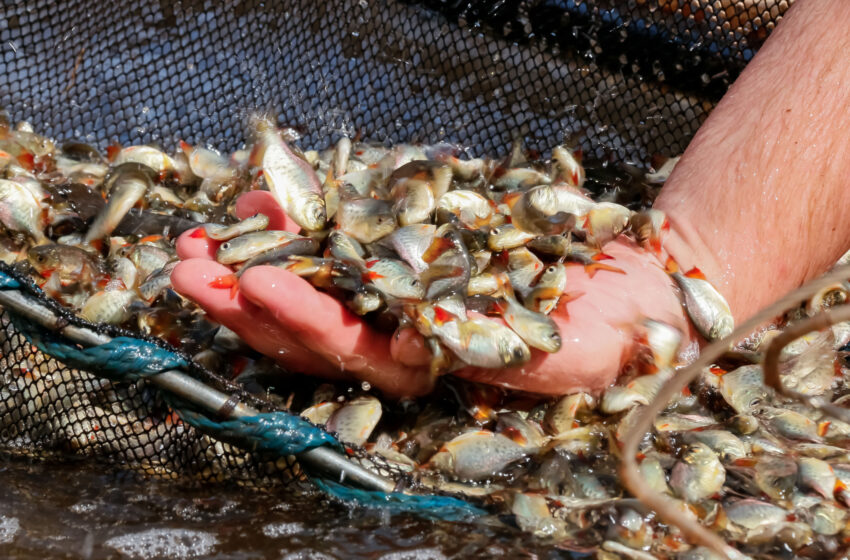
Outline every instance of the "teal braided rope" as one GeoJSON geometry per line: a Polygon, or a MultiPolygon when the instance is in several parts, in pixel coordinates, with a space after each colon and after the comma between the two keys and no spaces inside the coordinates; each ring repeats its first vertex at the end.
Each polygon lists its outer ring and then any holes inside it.
{"type": "Polygon", "coordinates": [[[364,490],[347,486],[325,479],[313,479],[314,483],[324,492],[342,501],[354,503],[361,506],[385,509],[395,513],[413,513],[428,518],[449,521],[469,521],[488,512],[460,499],[447,496],[406,494],[398,492],[386,492],[364,490]]]}
{"type": "Polygon", "coordinates": [[[15,289],[20,287],[20,283],[15,279],[8,275],[4,273],[0,272],[0,289],[15,289]]]}
{"type": "Polygon", "coordinates": [[[338,441],[326,431],[298,416],[282,411],[262,413],[252,416],[215,421],[204,415],[190,409],[181,407],[173,407],[177,408],[181,419],[197,429],[225,440],[238,440],[240,446],[250,451],[263,451],[287,455],[297,455],[309,449],[324,445],[329,445],[338,449],[342,448],[338,441]]]}
{"type": "Polygon", "coordinates": [[[126,337],[117,337],[104,344],[88,347],[81,347],[75,344],[66,342],[63,338],[13,313],[9,313],[12,323],[26,338],[42,352],[73,368],[98,372],[98,374],[118,382],[134,382],[140,378],[187,366],[187,361],[181,357],[148,341],[126,337]]]}

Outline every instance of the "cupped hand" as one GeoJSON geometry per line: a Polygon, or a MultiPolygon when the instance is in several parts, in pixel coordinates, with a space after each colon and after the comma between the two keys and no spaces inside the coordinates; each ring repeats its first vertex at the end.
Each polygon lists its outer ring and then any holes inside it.
{"type": "MultiPolygon", "coordinates": [[[[174,289],[200,304],[212,318],[233,330],[251,346],[288,369],[327,378],[365,381],[387,394],[398,397],[423,395],[432,389],[433,381],[429,372],[430,356],[420,335],[409,327],[392,334],[376,331],[332,296],[316,290],[305,280],[285,270],[270,266],[254,266],[241,276],[235,294],[231,289],[217,288],[215,280],[233,272],[213,259],[219,243],[192,229],[178,238],[177,251],[182,261],[171,274],[174,289]]],[[[610,242],[602,249],[613,258],[605,263],[623,270],[623,274],[601,270],[591,278],[580,264],[567,266],[567,292],[582,295],[570,301],[563,301],[551,315],[560,328],[563,347],[554,355],[532,349],[532,359],[521,368],[505,369],[464,368],[454,374],[474,381],[541,394],[557,395],[580,391],[597,392],[612,383],[633,352],[636,327],[644,317],[669,323],[687,334],[689,330],[681,303],[659,258],[625,239],[610,242]]],[[[269,228],[297,232],[299,227],[285,215],[269,192],[255,190],[240,197],[235,210],[241,220],[261,211],[270,218],[269,228]]]]}

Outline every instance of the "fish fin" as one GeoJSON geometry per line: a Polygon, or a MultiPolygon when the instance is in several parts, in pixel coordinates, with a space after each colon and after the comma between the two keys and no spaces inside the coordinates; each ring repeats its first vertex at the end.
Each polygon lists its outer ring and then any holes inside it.
{"type": "Polygon", "coordinates": [[[121,145],[117,143],[114,143],[109,145],[106,149],[107,158],[110,162],[115,160],[115,159],[121,151],[121,145]]]}
{"type": "Polygon", "coordinates": [[[186,142],[181,139],[180,141],[179,139],[179,145],[181,149],[187,157],[189,157],[193,150],[192,146],[186,142]]]}
{"type": "Polygon", "coordinates": [[[513,441],[519,445],[523,446],[527,445],[528,441],[526,437],[516,428],[509,426],[503,429],[500,433],[513,441]]]}
{"type": "Polygon", "coordinates": [[[710,373],[711,373],[717,376],[722,376],[726,374],[728,372],[724,369],[716,366],[713,366],[709,368],[710,373]]]}
{"type": "Polygon", "coordinates": [[[669,255],[665,264],[665,271],[669,274],[673,274],[679,272],[679,267],[675,260],[671,257],[669,255]]]}
{"type": "Polygon", "coordinates": [[[608,260],[614,260],[614,257],[601,251],[600,251],[596,253],[591,257],[591,260],[595,261],[608,260]]]}
{"type": "Polygon", "coordinates": [[[662,246],[660,237],[654,237],[650,239],[648,244],[651,251],[656,255],[660,255],[661,253],[662,246]]]}
{"type": "Polygon", "coordinates": [[[189,234],[190,238],[200,239],[204,239],[208,238],[207,232],[205,227],[201,226],[196,228],[193,232],[189,234]]]}
{"type": "Polygon", "coordinates": [[[451,240],[444,237],[438,237],[433,240],[431,244],[422,255],[422,260],[429,264],[433,263],[441,255],[447,250],[454,246],[451,240]]]}
{"type": "Polygon", "coordinates": [[[230,289],[230,299],[234,299],[238,289],[238,277],[234,274],[230,274],[228,275],[220,276],[209,282],[208,286],[215,289],[230,289]]]}
{"type": "Polygon", "coordinates": [[[19,164],[28,171],[32,171],[35,167],[35,162],[34,155],[30,152],[25,152],[20,154],[17,158],[19,164]]]}
{"type": "Polygon", "coordinates": [[[830,421],[823,421],[817,424],[817,433],[820,437],[824,437],[826,434],[828,430],[831,423],[830,421]]]}
{"type": "Polygon", "coordinates": [[[692,267],[689,271],[685,272],[684,276],[691,278],[703,280],[707,280],[705,276],[701,270],[696,267],[692,267]]]}
{"type": "Polygon", "coordinates": [[[436,325],[442,325],[453,320],[457,320],[457,316],[441,307],[439,305],[434,306],[435,320],[436,325]]]}
{"type": "Polygon", "coordinates": [[[522,195],[522,191],[514,191],[503,195],[502,202],[508,205],[508,207],[512,209],[516,203],[522,195]]]}
{"type": "Polygon", "coordinates": [[[597,272],[602,271],[607,271],[622,274],[626,274],[625,271],[617,267],[596,262],[584,266],[585,271],[591,279],[593,278],[597,272]]]}
{"type": "Polygon", "coordinates": [[[154,234],[156,235],[150,235],[143,237],[137,241],[139,244],[144,243],[153,243],[159,241],[163,239],[163,235],[154,234]]]}
{"type": "Polygon", "coordinates": [[[575,292],[566,292],[560,296],[555,306],[555,310],[556,309],[560,308],[560,311],[564,319],[569,320],[569,314],[567,309],[566,304],[579,298],[586,293],[582,291],[577,291],[575,292]]]}
{"type": "Polygon", "coordinates": [[[367,271],[362,274],[361,277],[364,282],[371,282],[377,279],[380,279],[386,276],[382,275],[375,271],[367,271]]]}
{"type": "Polygon", "coordinates": [[[98,253],[102,253],[104,248],[104,243],[102,239],[96,239],[89,241],[89,245],[96,249],[98,253]]]}

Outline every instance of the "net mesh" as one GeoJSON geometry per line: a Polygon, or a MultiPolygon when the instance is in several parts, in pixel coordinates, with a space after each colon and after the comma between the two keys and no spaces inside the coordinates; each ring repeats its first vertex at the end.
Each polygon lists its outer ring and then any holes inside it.
{"type": "MultiPolygon", "coordinates": [[[[247,0],[228,2],[81,2],[43,0],[6,4],[0,23],[0,102],[14,121],[29,120],[38,131],[59,139],[78,139],[103,147],[111,143],[154,143],[173,148],[179,139],[232,151],[243,143],[246,111],[262,109],[276,113],[280,123],[300,130],[302,148],[324,148],[344,134],[378,142],[451,142],[469,150],[469,154],[503,154],[517,138],[541,154],[563,140],[579,145],[589,158],[607,163],[649,165],[653,156],[679,154],[722,94],[751,57],[789,5],[787,0],[612,0],[593,2],[566,0],[462,2],[452,0],[420,2],[327,0],[274,3],[247,0]]],[[[174,419],[173,412],[150,383],[118,384],[99,377],[97,372],[77,371],[36,350],[11,324],[6,311],[0,317],[0,446],[8,452],[41,456],[78,455],[156,476],[206,483],[226,480],[261,487],[289,483],[300,474],[294,459],[266,456],[214,439],[174,419]]],[[[363,464],[397,479],[400,474],[374,456],[354,451],[363,464]]],[[[210,373],[203,380],[231,394],[237,390],[210,373]]],[[[253,403],[266,410],[275,408],[271,403],[253,403]]]]}

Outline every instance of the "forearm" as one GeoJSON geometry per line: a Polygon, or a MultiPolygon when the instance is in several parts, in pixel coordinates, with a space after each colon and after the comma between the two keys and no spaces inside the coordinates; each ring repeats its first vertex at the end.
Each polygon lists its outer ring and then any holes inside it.
{"type": "Polygon", "coordinates": [[[850,127],[850,3],[846,0],[799,0],[700,129],[659,196],[655,206],[667,212],[674,232],[666,247],[683,266],[697,265],[727,298],[737,321],[747,318],[780,295],[828,269],[850,245],[850,150],[848,146],[850,127]]]}

